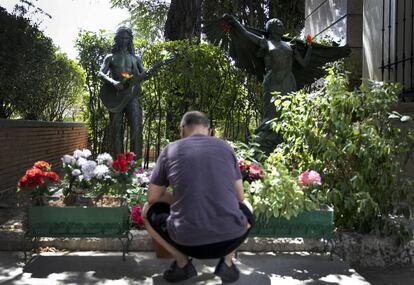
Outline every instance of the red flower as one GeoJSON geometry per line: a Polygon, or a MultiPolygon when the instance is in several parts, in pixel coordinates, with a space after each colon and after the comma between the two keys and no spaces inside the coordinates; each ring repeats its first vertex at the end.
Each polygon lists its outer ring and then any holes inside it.
{"type": "Polygon", "coordinates": [[[50,169],[50,164],[48,162],[44,161],[38,161],[36,162],[35,162],[33,166],[36,168],[37,168],[43,171],[49,171],[50,169]]]}
{"type": "Polygon", "coordinates": [[[116,160],[112,163],[112,167],[117,171],[126,172],[128,169],[128,162],[125,158],[124,160],[116,160]]]}
{"type": "Polygon", "coordinates": [[[135,155],[133,152],[127,152],[125,156],[126,156],[126,160],[128,161],[132,161],[135,155]]]}
{"type": "Polygon", "coordinates": [[[18,183],[18,187],[21,188],[25,188],[27,185],[28,179],[27,175],[23,175],[25,176],[22,176],[18,183]]]}
{"type": "Polygon", "coordinates": [[[117,154],[117,160],[119,160],[117,161],[126,160],[126,158],[125,154],[117,154]]]}
{"type": "Polygon", "coordinates": [[[44,178],[45,174],[43,171],[38,168],[34,167],[32,167],[26,171],[27,180],[27,184],[26,186],[30,188],[34,188],[44,183],[44,178]]]}
{"type": "Polygon", "coordinates": [[[312,40],[312,36],[309,34],[307,34],[306,37],[306,41],[307,45],[311,45],[312,40]]]}
{"type": "Polygon", "coordinates": [[[59,182],[60,178],[55,172],[47,172],[46,174],[45,172],[45,175],[51,182],[56,183],[54,182],[59,182]]]}
{"type": "Polygon", "coordinates": [[[134,205],[131,210],[131,219],[132,223],[138,225],[142,225],[144,224],[144,220],[141,214],[141,207],[138,205],[134,205]]]}
{"type": "Polygon", "coordinates": [[[252,178],[261,177],[262,171],[259,167],[255,165],[251,165],[249,169],[249,176],[252,178]]]}
{"type": "Polygon", "coordinates": [[[224,33],[228,33],[230,31],[230,27],[226,21],[222,21],[221,20],[220,25],[224,33]]]}

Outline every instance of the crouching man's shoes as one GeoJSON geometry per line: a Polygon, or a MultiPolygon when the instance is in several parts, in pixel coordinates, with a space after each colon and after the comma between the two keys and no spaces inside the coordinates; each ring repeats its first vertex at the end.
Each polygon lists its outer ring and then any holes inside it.
{"type": "Polygon", "coordinates": [[[166,281],[171,282],[179,282],[188,279],[192,277],[197,276],[197,273],[190,259],[187,264],[182,268],[179,267],[175,261],[171,264],[170,268],[165,271],[163,276],[166,281]]]}
{"type": "Polygon", "coordinates": [[[228,267],[223,258],[222,257],[216,267],[214,274],[220,277],[223,283],[226,282],[234,282],[238,280],[240,274],[239,270],[233,262],[231,267],[228,267]]]}

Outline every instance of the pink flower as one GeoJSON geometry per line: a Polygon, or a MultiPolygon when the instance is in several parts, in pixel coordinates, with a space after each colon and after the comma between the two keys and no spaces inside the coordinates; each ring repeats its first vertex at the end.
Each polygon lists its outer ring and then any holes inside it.
{"type": "Polygon", "coordinates": [[[307,170],[300,174],[300,175],[298,179],[298,182],[300,186],[304,186],[315,185],[315,184],[320,185],[321,183],[321,178],[319,173],[315,171],[311,170],[312,171],[307,170]]]}
{"type": "Polygon", "coordinates": [[[252,178],[261,178],[262,172],[262,171],[259,166],[254,165],[250,165],[249,172],[249,176],[252,178]]]}
{"type": "Polygon", "coordinates": [[[140,205],[134,205],[131,209],[131,220],[133,224],[138,225],[142,225],[144,224],[144,220],[141,214],[141,209],[140,205]]]}
{"type": "Polygon", "coordinates": [[[321,183],[321,178],[319,173],[315,171],[312,170],[309,172],[308,179],[310,183],[310,184],[314,185],[315,184],[320,185],[321,183]]]}

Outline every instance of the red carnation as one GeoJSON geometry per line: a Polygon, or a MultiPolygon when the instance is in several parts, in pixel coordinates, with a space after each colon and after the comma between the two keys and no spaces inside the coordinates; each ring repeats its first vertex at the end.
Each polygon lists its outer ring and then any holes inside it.
{"type": "Polygon", "coordinates": [[[25,188],[27,185],[28,178],[27,175],[23,175],[25,176],[22,176],[18,183],[18,187],[21,188],[25,188]]]}
{"type": "Polygon", "coordinates": [[[135,155],[133,152],[127,152],[125,156],[126,156],[126,160],[128,161],[132,161],[135,155]]]}
{"type": "Polygon", "coordinates": [[[312,36],[309,34],[307,34],[306,37],[306,41],[307,45],[311,45],[312,40],[312,36]]]}
{"type": "Polygon", "coordinates": [[[124,160],[117,160],[112,163],[112,167],[117,171],[121,171],[124,172],[128,170],[128,162],[125,158],[124,160]]]}
{"type": "Polygon", "coordinates": [[[117,160],[119,161],[126,160],[126,156],[123,154],[117,154],[117,160]]]}
{"type": "Polygon", "coordinates": [[[59,182],[60,178],[59,178],[58,174],[57,174],[54,172],[47,172],[45,175],[52,183],[59,182]]]}
{"type": "Polygon", "coordinates": [[[36,169],[37,168],[43,171],[49,171],[50,169],[50,164],[48,162],[44,161],[38,161],[33,165],[36,169]]]}

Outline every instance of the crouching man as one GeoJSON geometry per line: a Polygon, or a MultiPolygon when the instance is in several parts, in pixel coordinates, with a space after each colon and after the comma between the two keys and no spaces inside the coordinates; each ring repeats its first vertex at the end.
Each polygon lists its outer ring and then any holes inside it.
{"type": "Polygon", "coordinates": [[[223,140],[210,136],[210,122],[204,113],[194,111],[185,113],[182,119],[180,129],[181,139],[166,146],[160,155],[152,174],[147,195],[147,203],[144,209],[145,224],[150,235],[170,252],[175,259],[170,268],[164,272],[164,278],[170,282],[176,282],[188,279],[198,275],[189,257],[200,259],[207,259],[220,258],[214,273],[225,282],[233,282],[239,279],[239,271],[232,260],[234,252],[248,236],[249,230],[253,222],[251,207],[247,207],[245,203],[241,175],[233,149],[223,140]],[[168,186],[172,186],[173,192],[165,191],[168,186]]]}

